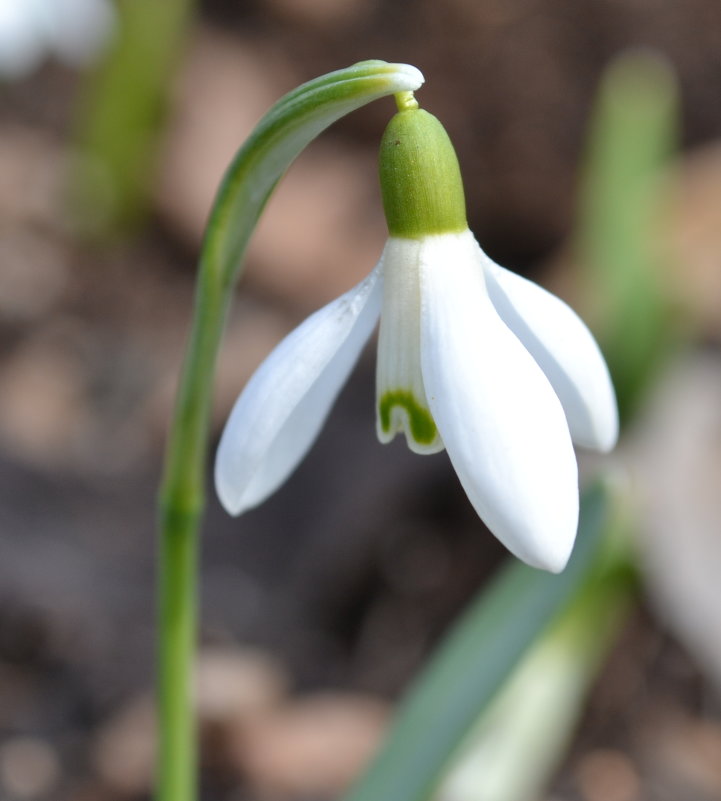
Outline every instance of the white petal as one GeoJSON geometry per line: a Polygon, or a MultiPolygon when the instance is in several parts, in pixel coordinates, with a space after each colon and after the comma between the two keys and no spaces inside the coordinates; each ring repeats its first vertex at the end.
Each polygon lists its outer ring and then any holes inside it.
{"type": "Polygon", "coordinates": [[[582,446],[606,452],[614,448],[618,435],[618,413],[614,390],[606,364],[598,346],[588,328],[570,307],[557,297],[536,284],[497,265],[486,257],[484,260],[488,293],[499,315],[540,365],[562,403],[574,442],[582,446]]]}
{"type": "Polygon", "coordinates": [[[508,327],[501,321],[487,295],[481,266],[483,255],[469,231],[462,234],[433,237],[434,255],[429,249],[421,269],[422,316],[421,323],[421,355],[423,375],[430,405],[450,458],[469,499],[487,526],[513,553],[531,565],[557,572],[565,566],[575,538],[578,518],[577,467],[567,424],[560,402],[540,368],[508,327]]]}
{"type": "Polygon", "coordinates": [[[0,0],[0,76],[12,79],[20,78],[28,74],[39,65],[44,55],[45,45],[42,34],[35,18],[37,13],[31,3],[14,0],[0,0]]]}
{"type": "Polygon", "coordinates": [[[215,481],[219,498],[228,512],[236,515],[262,502],[285,481],[312,445],[333,403],[354,365],[378,318],[382,295],[381,262],[372,273],[356,287],[310,316],[277,346],[254,374],[235,404],[221,439],[216,458],[215,481]]]}
{"type": "Polygon", "coordinates": [[[45,32],[49,43],[57,55],[68,64],[81,67],[88,64],[99,55],[103,48],[109,41],[116,21],[113,5],[105,0],[54,0],[45,22],[45,32]]]}
{"type": "Polygon", "coordinates": [[[423,241],[390,237],[383,254],[384,275],[383,304],[378,345],[376,393],[376,429],[379,440],[384,443],[390,442],[398,432],[404,432],[408,446],[413,451],[421,454],[436,453],[444,448],[430,411],[424,387],[420,359],[420,297],[419,268],[423,253],[423,241]]]}

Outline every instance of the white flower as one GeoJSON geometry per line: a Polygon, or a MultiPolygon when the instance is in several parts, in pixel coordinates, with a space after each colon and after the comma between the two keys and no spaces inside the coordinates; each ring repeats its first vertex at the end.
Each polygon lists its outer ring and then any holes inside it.
{"type": "MultiPolygon", "coordinates": [[[[228,512],[236,515],[259,504],[284,482],[311,446],[380,315],[377,376],[377,432],[382,443],[403,432],[412,451],[430,453],[445,449],[472,504],[489,529],[516,555],[531,565],[558,572],[564,567],[572,549],[578,523],[578,475],[572,442],[606,452],[616,441],[618,425],[615,397],[605,363],[589,330],[566,304],[535,284],[491,262],[465,225],[465,210],[442,208],[444,231],[424,233],[439,216],[434,200],[425,196],[437,186],[430,165],[431,182],[420,191],[414,176],[412,192],[391,169],[394,188],[400,183],[399,197],[389,197],[388,173],[381,169],[390,235],[378,265],[363,282],[312,315],[276,347],[249,382],[232,411],[218,449],[215,478],[218,495],[228,512]],[[416,203],[416,217],[407,217],[408,206],[416,203]]],[[[394,148],[407,140],[392,126],[384,141],[394,148]]],[[[439,152],[438,141],[432,140],[432,154],[439,152]]]]}
{"type": "Polygon", "coordinates": [[[92,59],[108,40],[115,22],[114,6],[107,0],[0,0],[0,76],[8,78],[21,78],[39,66],[46,55],[52,54],[72,66],[82,66],[92,59]]]}

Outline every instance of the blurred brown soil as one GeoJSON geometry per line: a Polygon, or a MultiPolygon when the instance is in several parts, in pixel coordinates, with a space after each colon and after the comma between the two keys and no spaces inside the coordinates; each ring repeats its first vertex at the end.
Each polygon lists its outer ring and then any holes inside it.
{"type": "MultiPolygon", "coordinates": [[[[9,801],[115,801],[147,798],[152,764],[153,505],[163,444],[190,308],[198,244],[216,184],[231,155],[265,109],[284,91],[314,75],[370,56],[415,63],[426,73],[423,104],[443,119],[457,145],[466,181],[471,224],[493,256],[509,266],[533,271],[570,232],[584,128],[600,70],[611,54],[628,45],[658,46],[678,68],[684,99],[684,145],[691,149],[721,134],[721,8],[716,0],[608,2],[545,0],[362,3],[288,0],[241,4],[209,0],[192,36],[154,188],[154,215],[145,233],[107,247],[83,243],[66,205],[66,188],[75,157],[68,139],[78,78],[51,64],[22,84],[0,87],[0,792],[9,801]]],[[[445,456],[419,460],[398,443],[383,450],[373,437],[373,356],[366,354],[309,458],[273,500],[237,521],[223,515],[210,488],[203,546],[203,610],[200,690],[206,801],[325,799],[339,794],[376,746],[397,697],[444,629],[500,562],[504,553],[471,511],[445,456]]],[[[240,387],[265,354],[295,322],[366,274],[380,253],[385,233],[375,176],[375,145],[393,105],[387,100],[344,121],[315,144],[287,176],[252,242],[246,279],[233,311],[220,361],[214,417],[216,435],[240,387]]],[[[633,616],[591,699],[584,721],[547,801],[708,801],[721,798],[721,717],[717,691],[656,615],[644,609],[633,616]]],[[[679,271],[706,340],[718,347],[721,155],[713,145],[687,161],[678,216],[679,271]]]]}

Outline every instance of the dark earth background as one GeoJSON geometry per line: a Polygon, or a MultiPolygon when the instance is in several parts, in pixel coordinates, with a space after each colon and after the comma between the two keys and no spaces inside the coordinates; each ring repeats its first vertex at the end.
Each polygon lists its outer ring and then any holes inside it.
{"type": "MultiPolygon", "coordinates": [[[[116,801],[148,798],[152,755],[154,500],[165,433],[189,314],[199,240],[215,187],[232,153],[272,101],[305,79],[359,60],[374,57],[417,64],[427,76],[420,103],[443,120],[458,150],[465,179],[471,228],[494,259],[545,282],[564,284],[557,257],[572,231],[589,115],[602,68],[628,45],[657,48],[676,68],[682,95],[681,199],[675,224],[678,266],[704,353],[703,379],[719,375],[721,238],[721,29],[719,0],[474,0],[364,2],[360,0],[206,0],[198,14],[173,94],[172,110],[154,181],[151,219],[145,230],[112,245],[87,244],[65,201],[81,76],[50,62],[26,80],[0,89],[0,800],[116,801]]],[[[225,516],[210,490],[203,542],[201,705],[206,801],[336,798],[378,742],[392,706],[442,632],[504,559],[504,551],[474,515],[444,455],[422,460],[400,444],[380,447],[373,432],[373,354],[368,351],[340,399],[316,447],[287,485],[262,507],[238,520],[225,516]]],[[[261,358],[292,325],[371,270],[386,235],[375,174],[375,149],[394,104],[386,99],[350,116],[321,137],[293,168],[269,206],[253,244],[222,354],[214,416],[215,438],[237,393],[261,358]]],[[[663,590],[633,613],[592,695],[579,730],[545,801],[708,801],[721,798],[721,716],[717,673],[685,643],[682,623],[663,614],[663,590]]],[[[721,440],[700,435],[707,457],[694,457],[691,485],[719,487],[721,440]]],[[[719,535],[721,517],[715,488],[709,530],[719,535]]],[[[652,430],[661,443],[670,424],[652,430]]],[[[682,530],[682,547],[696,535],[682,530]]]]}

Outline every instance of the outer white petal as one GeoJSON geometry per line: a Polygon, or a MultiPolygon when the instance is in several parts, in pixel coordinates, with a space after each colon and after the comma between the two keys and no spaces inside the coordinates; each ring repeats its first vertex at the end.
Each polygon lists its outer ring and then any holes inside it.
{"type": "Polygon", "coordinates": [[[219,498],[228,512],[236,515],[259,504],[282,484],[302,459],[314,441],[333,403],[354,365],[378,318],[382,296],[382,263],[356,287],[310,316],[275,348],[254,374],[236,402],[222,436],[216,457],[215,482],[219,498]]]}
{"type": "Polygon", "coordinates": [[[614,390],[605,361],[595,340],[587,327],[570,307],[557,297],[534,283],[497,265],[485,256],[484,261],[488,293],[499,315],[537,361],[551,383],[563,406],[574,442],[582,446],[606,452],[614,448],[618,435],[618,413],[614,390]]]}
{"type": "Polygon", "coordinates": [[[46,10],[45,32],[48,42],[57,55],[68,64],[76,66],[85,66],[95,58],[109,41],[116,21],[113,5],[106,0],[54,0],[46,10]]]}
{"type": "Polygon", "coordinates": [[[421,271],[422,314],[421,323],[421,354],[423,377],[431,409],[453,465],[472,504],[487,526],[513,553],[531,565],[557,572],[565,566],[575,539],[578,517],[577,465],[565,416],[558,398],[538,365],[499,317],[488,297],[481,268],[482,253],[469,231],[462,234],[430,237],[421,271]]]}
{"type": "Polygon", "coordinates": [[[0,77],[13,79],[20,78],[28,74],[39,65],[44,55],[45,47],[42,32],[39,28],[36,9],[30,0],[0,0],[0,77]]]}

